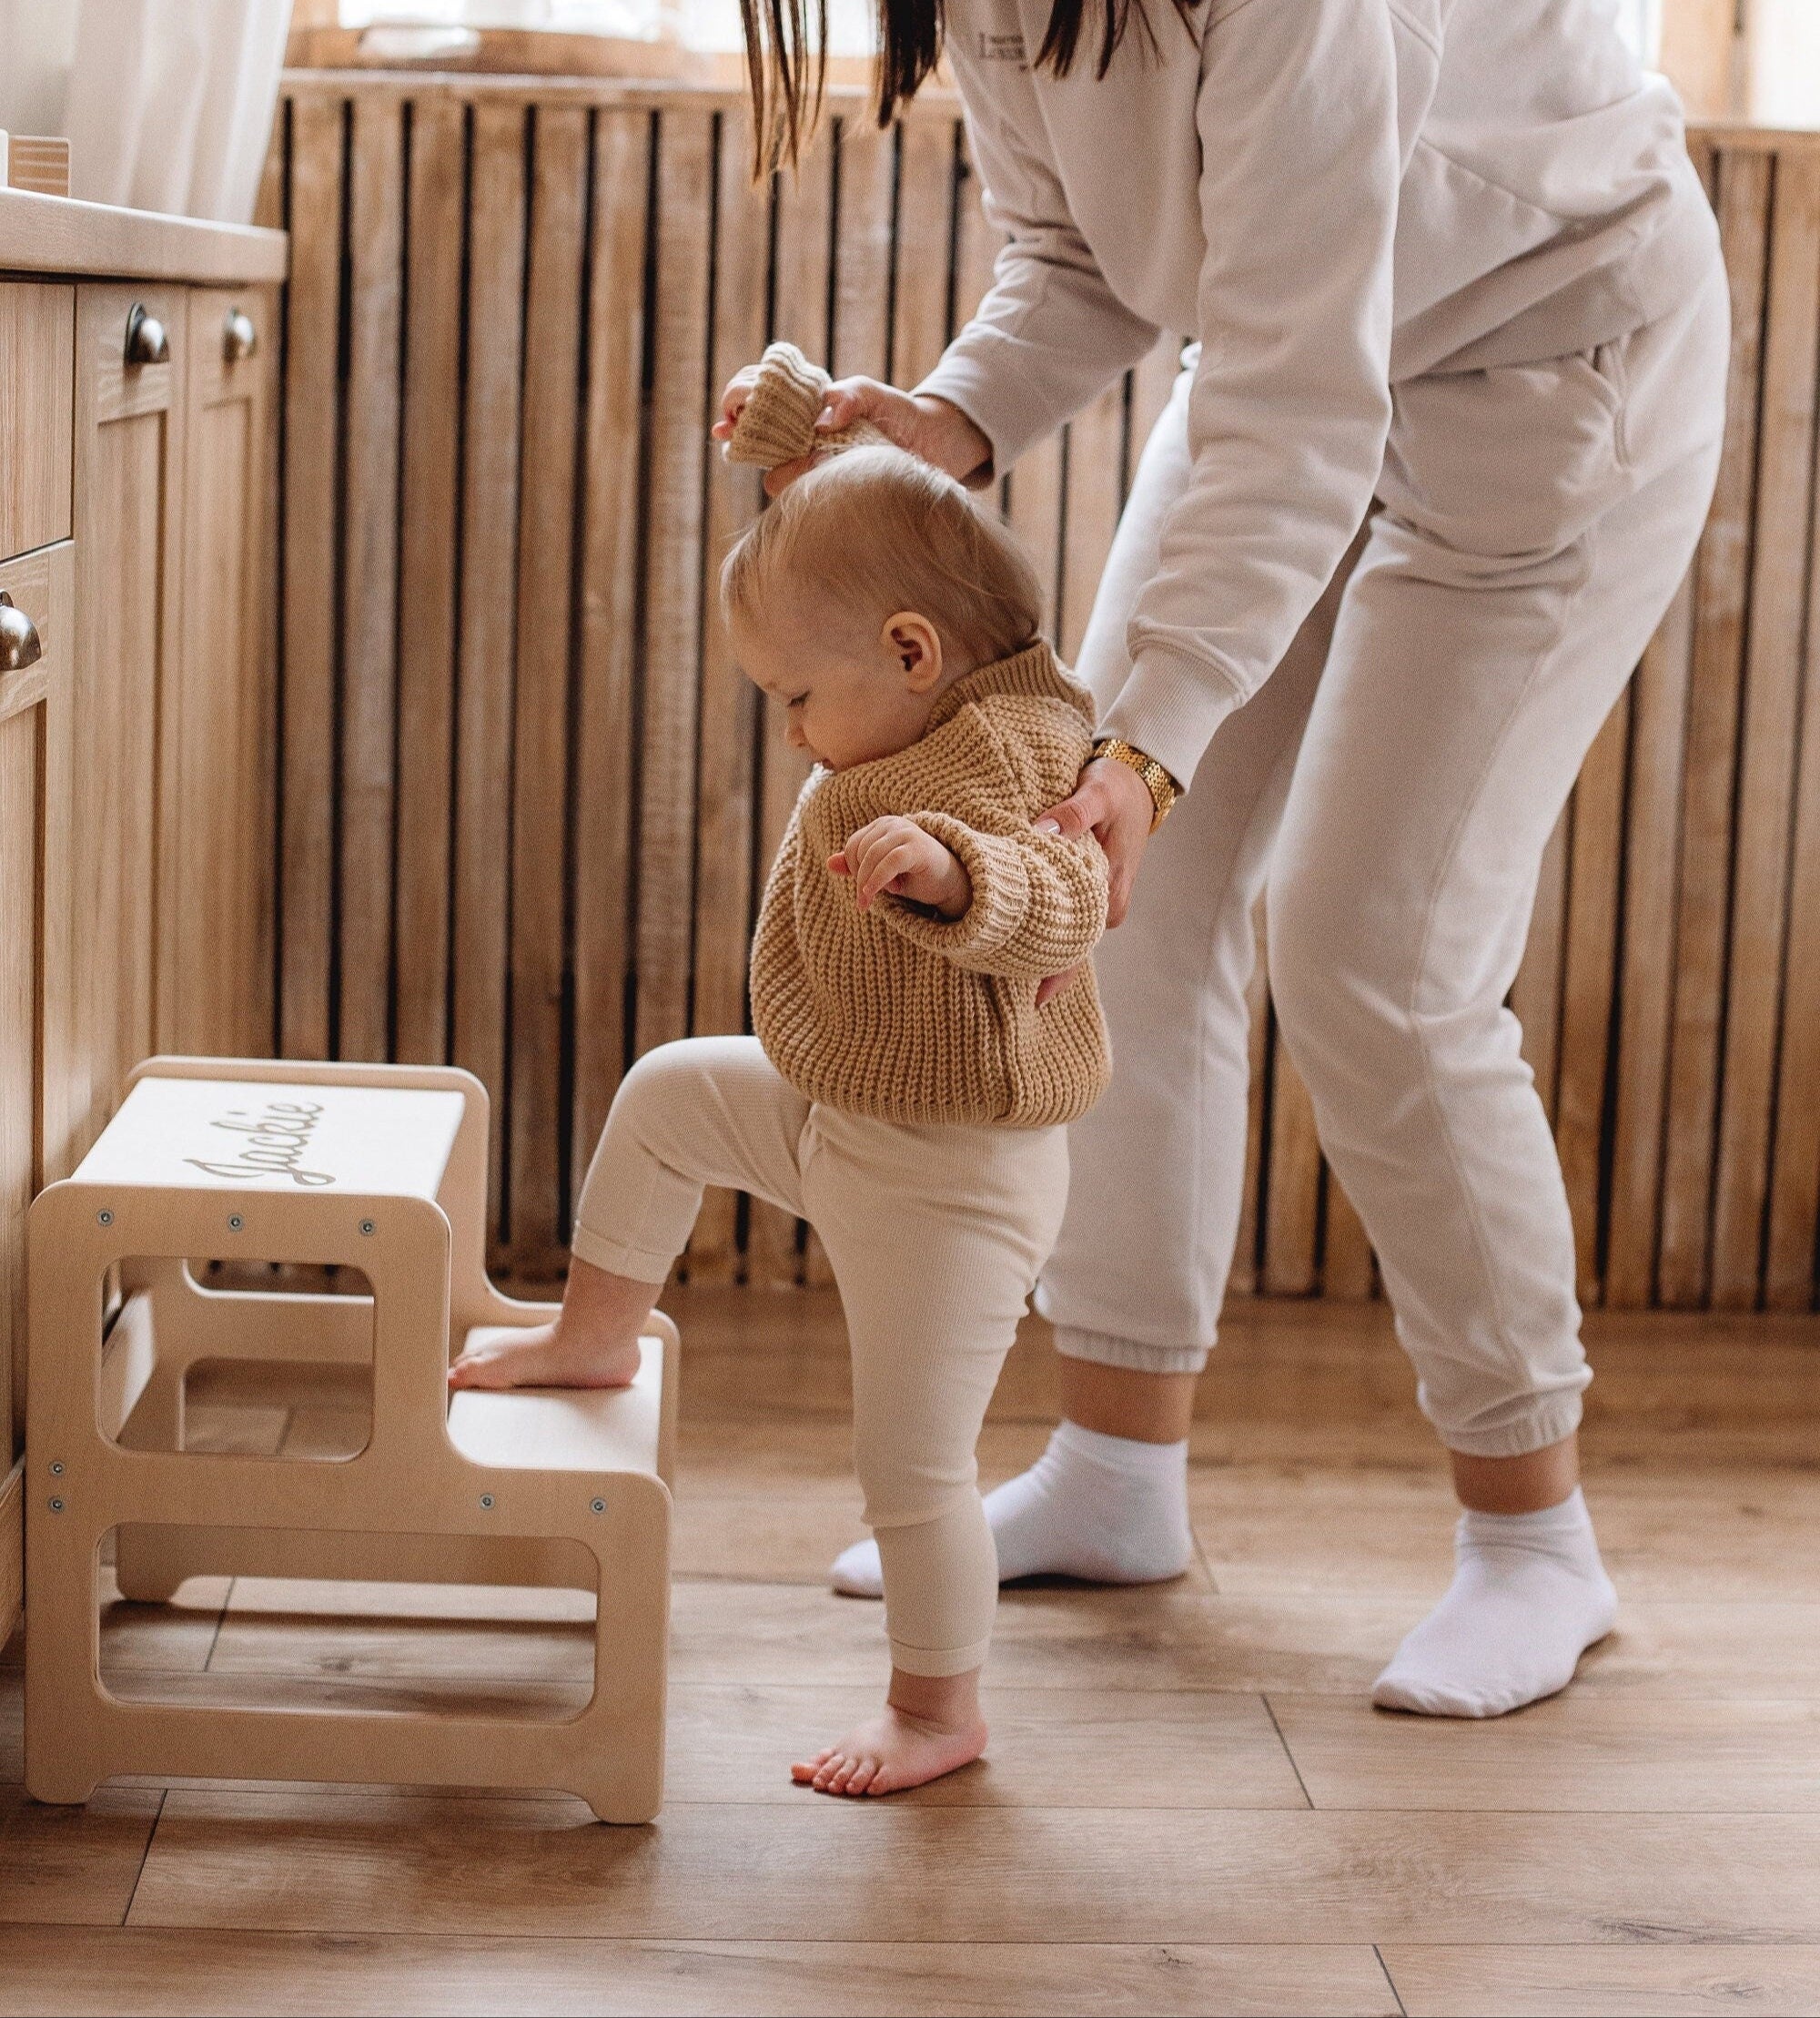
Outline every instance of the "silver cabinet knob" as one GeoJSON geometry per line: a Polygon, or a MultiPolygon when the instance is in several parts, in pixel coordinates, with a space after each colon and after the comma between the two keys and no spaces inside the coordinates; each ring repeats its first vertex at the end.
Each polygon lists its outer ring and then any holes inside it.
{"type": "Polygon", "coordinates": [[[258,348],[258,332],[252,319],[242,309],[236,308],[229,310],[224,325],[224,355],[227,361],[233,364],[254,357],[258,348]]]}
{"type": "Polygon", "coordinates": [[[141,304],[136,304],[130,313],[126,334],[125,362],[135,367],[169,362],[170,357],[169,342],[164,325],[141,304]]]}
{"type": "Polygon", "coordinates": [[[27,615],[15,606],[10,594],[0,591],[0,674],[21,671],[38,662],[42,656],[42,642],[36,626],[27,615]]]}

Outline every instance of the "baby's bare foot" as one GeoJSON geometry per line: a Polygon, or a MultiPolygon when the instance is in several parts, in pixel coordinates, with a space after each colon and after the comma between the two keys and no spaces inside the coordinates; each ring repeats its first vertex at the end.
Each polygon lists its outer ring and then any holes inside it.
{"type": "Polygon", "coordinates": [[[494,1327],[479,1334],[449,1369],[450,1388],[500,1390],[523,1386],[591,1388],[609,1388],[629,1385],[638,1373],[642,1355],[638,1341],[601,1336],[571,1323],[556,1322],[529,1328],[494,1327]]]}
{"type": "Polygon", "coordinates": [[[955,1770],[979,1757],[987,1740],[987,1727],[976,1714],[952,1724],[913,1715],[887,1704],[881,1715],[856,1727],[834,1746],[820,1751],[813,1760],[792,1766],[792,1780],[823,1792],[853,1796],[886,1794],[921,1785],[955,1770]]]}

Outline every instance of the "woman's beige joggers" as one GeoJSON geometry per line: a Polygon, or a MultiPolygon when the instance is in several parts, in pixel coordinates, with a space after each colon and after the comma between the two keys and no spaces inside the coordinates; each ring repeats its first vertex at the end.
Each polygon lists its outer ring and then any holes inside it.
{"type": "MultiPolygon", "coordinates": [[[[1553,1144],[1505,999],[1519,965],[1544,847],[1592,741],[1673,597],[1698,539],[1713,489],[1722,431],[1729,323],[1725,276],[1715,263],[1710,282],[1678,310],[1599,350],[1535,364],[1422,377],[1398,386],[1379,507],[1280,668],[1214,738],[1184,800],[1149,847],[1128,918],[1097,957],[1116,1061],[1111,1093],[1073,1129],[1074,1185],[1063,1232],[1037,1295],[1066,1354],[1157,1372],[1198,1370],[1213,1340],[1239,1217],[1248,1079],[1246,985],[1254,958],[1252,905],[1265,886],[1271,986],[1284,1039],[1312,1098],[1322,1145],[1375,1244],[1423,1408],[1455,1451],[1506,1456],[1548,1445],[1576,1427],[1588,1374],[1579,1338],[1572,1227],[1553,1144]]],[[[1101,587],[1078,666],[1105,707],[1126,676],[1126,618],[1156,563],[1159,525],[1188,474],[1185,378],[1147,447],[1101,587]]]]}
{"type": "Polygon", "coordinates": [[[571,1246],[581,1261],[637,1281],[661,1283],[685,1245],[707,1184],[745,1191],[809,1221],[822,1239],[840,1290],[851,1343],[856,1469],[880,1547],[892,1658],[906,1673],[941,1678],[979,1668],[986,1656],[997,1595],[996,1557],[976,1489],[976,1446],[982,1420],[1031,1290],[1060,1224],[1069,1181],[1066,1130],[895,1123],[861,1118],[810,1101],[784,1080],[752,1038],[702,1038],[664,1045],[641,1058],[621,1086],[584,1185],[571,1246]]]}

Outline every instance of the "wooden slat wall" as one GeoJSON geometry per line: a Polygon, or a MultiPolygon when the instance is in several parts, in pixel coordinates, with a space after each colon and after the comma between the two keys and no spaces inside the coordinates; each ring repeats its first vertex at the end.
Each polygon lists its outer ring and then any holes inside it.
{"type": "MultiPolygon", "coordinates": [[[[932,98],[884,135],[844,96],[800,177],[753,191],[737,97],[668,86],[296,74],[289,77],[267,201],[294,234],[286,352],[282,790],[274,1044],[293,1055],[454,1059],[480,1073],[495,1094],[496,1263],[528,1279],[561,1270],[570,1211],[618,1078],[639,1051],[674,1036],[744,1028],[744,959],[757,889],[804,773],[733,665],[715,613],[718,563],[762,499],[755,479],[710,454],[705,433],[720,383],[772,337],[788,337],[836,370],[914,382],[986,288],[993,253],[952,105],[932,98]]],[[[1727,449],[1707,539],[1631,691],[1604,727],[1548,853],[1514,1005],[1562,1153],[1585,1300],[1626,1305],[1813,1306],[1820,1198],[1820,592],[1815,592],[1815,390],[1820,373],[1820,138],[1713,127],[1694,144],[1722,224],[1736,316],[1727,449]]],[[[1247,1198],[1234,1287],[1353,1298],[1374,1293],[1376,1268],[1356,1213],[1322,1163],[1307,1098],[1274,1034],[1259,978],[1247,1198]]],[[[1168,342],[1002,482],[998,502],[1036,559],[1064,654],[1077,650],[1133,468],[1176,370],[1168,342]]],[[[769,1207],[711,1196],[689,1257],[697,1277],[784,1284],[826,1277],[815,1242],[769,1207]]]]}

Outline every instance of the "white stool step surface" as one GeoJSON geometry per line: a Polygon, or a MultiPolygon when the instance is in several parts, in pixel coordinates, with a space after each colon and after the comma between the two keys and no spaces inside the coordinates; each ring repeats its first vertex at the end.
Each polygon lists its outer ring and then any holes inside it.
{"type": "MultiPolygon", "coordinates": [[[[642,1365],[631,1386],[611,1389],[459,1390],[451,1397],[447,1431],[457,1450],[474,1463],[494,1467],[581,1472],[656,1472],[661,1425],[663,1348],[658,1338],[642,1339],[642,1365]]],[[[465,1340],[469,1346],[510,1333],[511,1326],[471,1328],[465,1340]]]]}
{"type": "Polygon", "coordinates": [[[74,1174],[77,1182],[171,1188],[268,1189],[291,1196],[333,1192],[436,1198],[465,1108],[463,1095],[453,1090],[148,1076],[139,1079],[74,1174]]]}

